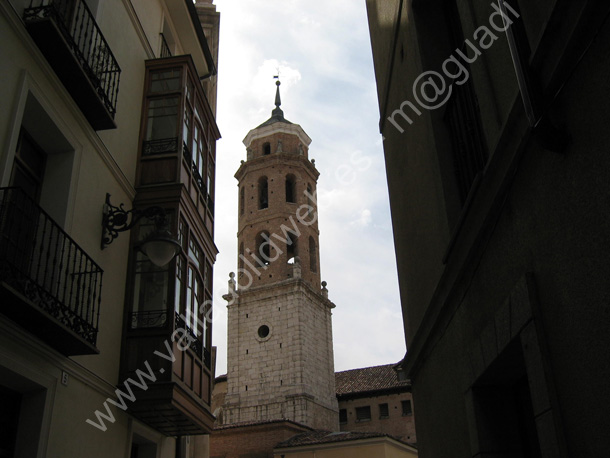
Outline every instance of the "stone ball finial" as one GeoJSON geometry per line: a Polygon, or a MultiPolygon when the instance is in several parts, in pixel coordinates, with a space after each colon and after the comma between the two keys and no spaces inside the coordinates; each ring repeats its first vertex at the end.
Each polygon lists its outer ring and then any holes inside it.
{"type": "Polygon", "coordinates": [[[314,166],[315,164],[315,159],[311,159],[311,162],[314,166]]]}
{"type": "Polygon", "coordinates": [[[242,160],[241,159],[240,164],[244,164],[244,162],[246,161],[242,160]]]}
{"type": "Polygon", "coordinates": [[[229,275],[230,279],[234,279],[235,278],[235,274],[234,272],[230,272],[229,275]]]}
{"type": "Polygon", "coordinates": [[[327,283],[326,281],[322,281],[321,284],[324,289],[326,289],[327,283]]]}

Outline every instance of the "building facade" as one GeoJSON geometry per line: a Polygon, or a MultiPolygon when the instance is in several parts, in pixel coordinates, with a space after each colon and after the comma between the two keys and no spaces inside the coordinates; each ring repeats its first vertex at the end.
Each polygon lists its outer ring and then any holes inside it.
{"type": "Polygon", "coordinates": [[[215,120],[215,79],[218,44],[218,15],[210,1],[172,0],[3,0],[0,4],[0,57],[3,79],[0,95],[0,346],[1,457],[79,456],[133,458],[195,456],[196,446],[211,429],[214,419],[210,410],[213,373],[210,318],[213,266],[217,252],[214,242],[214,204],[215,142],[220,136],[215,120]]]}
{"type": "Polygon", "coordinates": [[[270,119],[248,133],[244,141],[247,151],[247,160],[242,163],[235,176],[239,182],[238,274],[230,288],[228,311],[228,382],[224,411],[224,424],[285,419],[314,428],[336,429],[337,406],[335,397],[331,313],[334,304],[329,300],[325,282],[320,283],[319,236],[315,198],[318,171],[308,157],[310,139],[301,127],[286,120],[282,112],[278,80],[275,108],[270,119]]]}
{"type": "Polygon", "coordinates": [[[406,380],[399,380],[396,364],[390,364],[343,371],[335,373],[337,396],[339,407],[339,416],[340,430],[346,432],[361,432],[387,434],[409,444],[416,444],[415,419],[410,382],[406,380]]]}
{"type": "Polygon", "coordinates": [[[605,413],[610,409],[608,311],[609,234],[610,224],[607,207],[610,190],[607,129],[609,88],[605,82],[610,64],[610,27],[607,21],[610,9],[606,1],[523,1],[477,2],[462,0],[367,0],[396,250],[398,271],[408,353],[402,367],[412,382],[413,397],[417,407],[417,433],[419,453],[424,458],[492,456],[539,457],[585,457],[606,455],[610,442],[603,429],[605,413]]]}
{"type": "Polygon", "coordinates": [[[274,451],[274,458],[368,458],[372,457],[379,458],[414,458],[418,456],[416,448],[393,437],[380,433],[315,431],[302,433],[282,442],[278,443],[274,451]]]}

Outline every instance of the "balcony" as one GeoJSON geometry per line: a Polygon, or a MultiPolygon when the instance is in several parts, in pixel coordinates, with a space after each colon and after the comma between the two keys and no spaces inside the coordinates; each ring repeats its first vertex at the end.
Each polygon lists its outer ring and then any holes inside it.
{"type": "Polygon", "coordinates": [[[181,316],[170,309],[133,312],[128,314],[127,330],[123,353],[121,380],[133,379],[137,380],[137,371],[143,369],[148,361],[155,373],[156,379],[154,383],[148,383],[146,392],[139,392],[135,400],[129,407],[129,413],[167,436],[207,434],[212,430],[214,419],[210,411],[212,382],[211,369],[211,352],[203,344],[201,336],[197,337],[181,316]],[[151,357],[154,350],[167,354],[169,358],[151,357]],[[177,332],[180,337],[172,338],[177,332]],[[168,348],[173,352],[168,354],[168,348]]]}
{"type": "Polygon", "coordinates": [[[25,10],[24,19],[27,30],[40,49],[95,131],[116,128],[114,121],[120,76],[121,71],[91,12],[83,0],[31,0],[30,7],[25,10]]]}
{"type": "Polygon", "coordinates": [[[100,353],[96,348],[102,285],[102,270],[38,205],[19,188],[0,188],[0,313],[16,323],[66,356],[100,353]]]}

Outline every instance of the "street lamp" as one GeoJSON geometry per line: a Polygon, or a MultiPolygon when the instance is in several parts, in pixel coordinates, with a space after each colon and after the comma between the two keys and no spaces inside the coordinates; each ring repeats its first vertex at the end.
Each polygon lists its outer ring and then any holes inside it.
{"type": "Polygon", "coordinates": [[[110,194],[107,193],[103,212],[102,225],[102,234],[101,249],[105,248],[117,237],[119,232],[130,230],[140,219],[144,217],[154,222],[154,230],[146,236],[137,248],[147,256],[154,265],[161,267],[167,265],[181,250],[180,244],[169,230],[169,224],[166,212],[162,207],[154,206],[141,210],[136,209],[125,210],[122,203],[118,208],[110,203],[110,194]]]}

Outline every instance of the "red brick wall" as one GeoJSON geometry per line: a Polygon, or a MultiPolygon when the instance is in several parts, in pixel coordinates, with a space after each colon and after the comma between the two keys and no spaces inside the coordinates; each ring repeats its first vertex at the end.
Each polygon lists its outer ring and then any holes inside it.
{"type": "Polygon", "coordinates": [[[287,263],[287,246],[285,242],[284,230],[289,229],[298,233],[297,250],[301,263],[301,278],[317,290],[320,290],[319,236],[315,204],[311,214],[308,211],[312,200],[306,193],[309,185],[314,196],[316,191],[318,172],[305,155],[299,155],[296,150],[298,144],[304,146],[296,135],[280,133],[275,133],[252,142],[252,148],[260,153],[263,142],[271,142],[272,153],[264,156],[260,154],[242,164],[236,175],[239,182],[238,227],[238,249],[243,243],[243,254],[254,267],[245,262],[238,261],[238,265],[250,274],[238,271],[238,288],[265,285],[292,278],[294,274],[292,265],[287,263]],[[257,253],[256,238],[262,231],[267,231],[272,241],[269,255],[273,260],[269,265],[261,267],[249,253],[257,253]],[[268,195],[268,208],[259,209],[259,180],[263,177],[267,177],[268,195]],[[286,202],[286,178],[290,174],[295,180],[295,202],[286,202]],[[283,142],[283,153],[276,153],[277,140],[281,138],[283,142]],[[315,242],[315,250],[310,252],[309,237],[315,242]],[[315,270],[311,269],[310,256],[314,257],[315,270]]]}
{"type": "Polygon", "coordinates": [[[309,429],[287,422],[279,422],[260,425],[237,427],[213,431],[210,437],[210,458],[241,458],[245,457],[252,458],[273,458],[273,449],[276,444],[302,432],[309,431],[309,429]]]}
{"type": "Polygon", "coordinates": [[[339,401],[339,409],[346,409],[347,413],[348,423],[340,425],[341,431],[376,432],[386,433],[395,436],[408,443],[417,443],[415,428],[414,408],[411,393],[396,394],[368,397],[345,401],[339,401]],[[356,421],[356,407],[362,407],[364,406],[370,406],[371,412],[371,420],[367,421],[356,421]],[[413,414],[404,416],[403,417],[401,400],[411,400],[413,414]],[[379,413],[379,404],[388,403],[389,418],[380,418],[379,413]]]}

